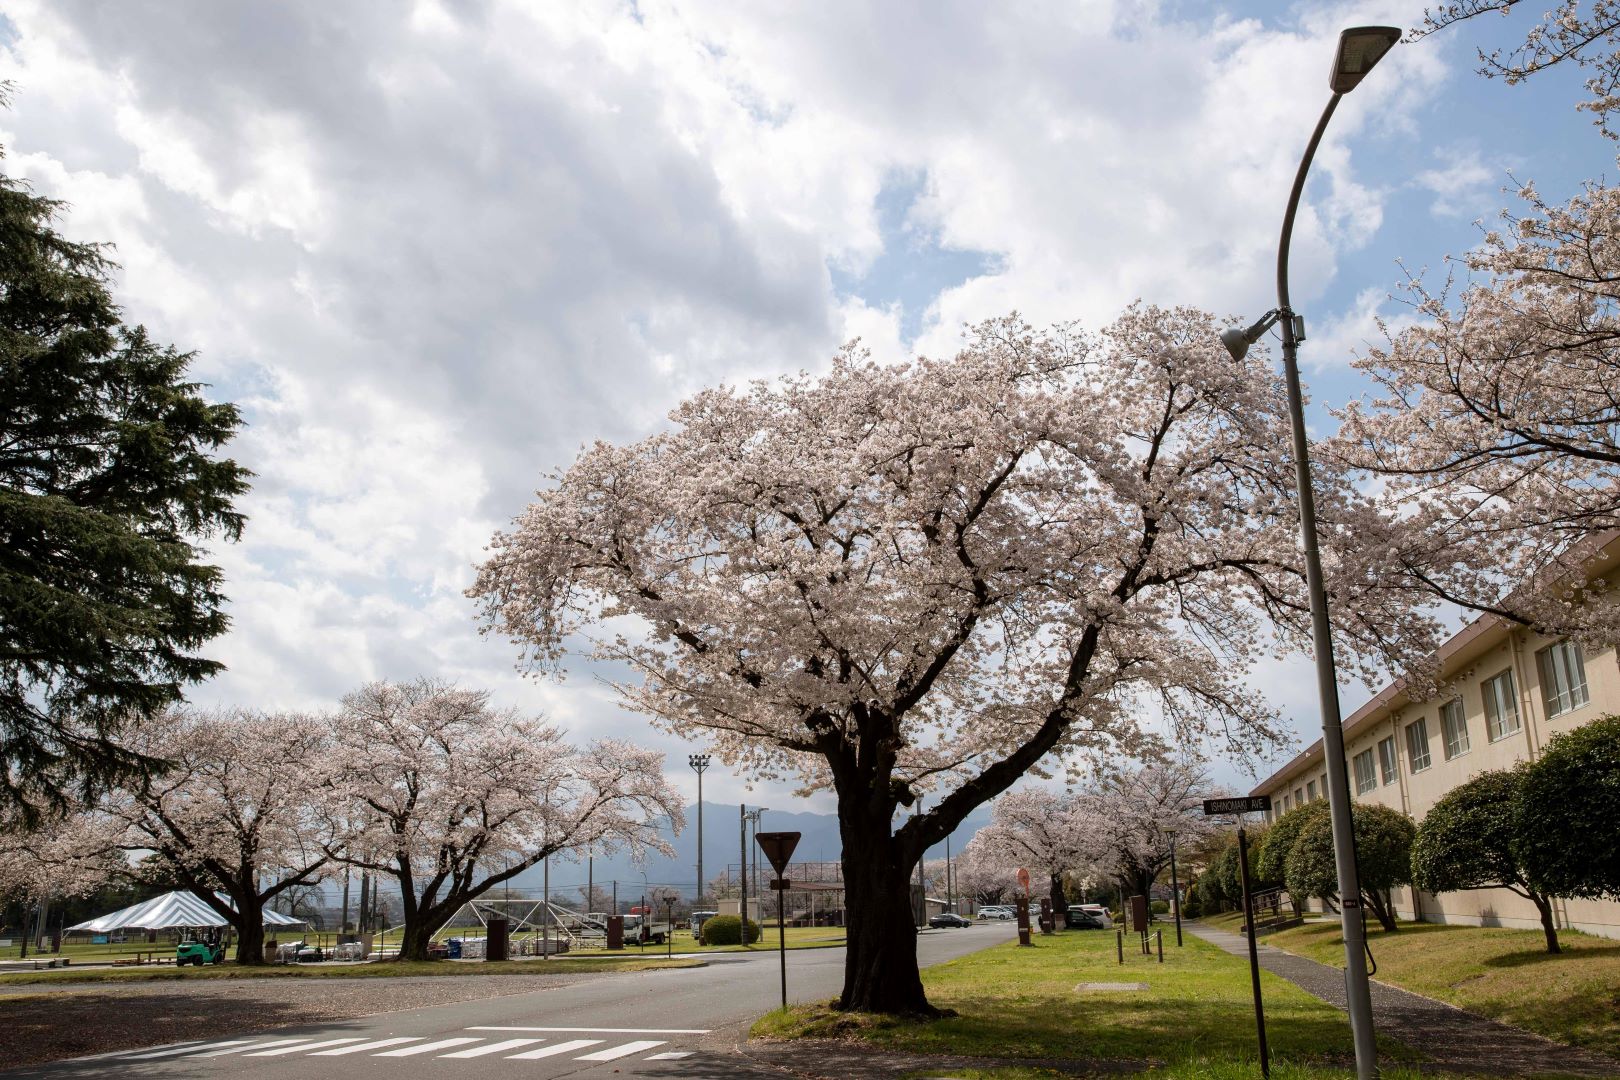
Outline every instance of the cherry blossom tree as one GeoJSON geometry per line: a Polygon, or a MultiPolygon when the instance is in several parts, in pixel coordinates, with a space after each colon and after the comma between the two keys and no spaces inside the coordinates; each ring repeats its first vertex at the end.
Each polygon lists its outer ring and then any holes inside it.
{"type": "Polygon", "coordinates": [[[1065,876],[1088,866],[1091,854],[1081,830],[1085,824],[1079,812],[1076,797],[1035,787],[1028,787],[1007,792],[994,801],[990,823],[975,838],[1029,871],[1033,879],[1045,882],[1054,912],[1064,911],[1067,904],[1064,886],[1065,876]]]}
{"type": "Polygon", "coordinates": [[[1108,875],[1122,879],[1138,895],[1147,895],[1160,874],[1170,866],[1172,829],[1176,834],[1175,843],[1182,849],[1195,848],[1221,828],[1217,821],[1201,814],[1201,801],[1216,794],[1210,789],[1208,774],[1199,763],[1190,762],[1156,763],[1103,778],[1093,791],[1076,801],[1075,811],[1077,835],[1083,836],[1090,862],[1108,875]]]}
{"type": "Polygon", "coordinates": [[[1345,408],[1339,435],[1322,452],[1379,475],[1388,504],[1400,511],[1403,527],[1383,549],[1389,565],[1415,587],[1454,603],[1599,645],[1620,641],[1620,604],[1589,565],[1596,547],[1620,522],[1620,260],[1614,240],[1620,227],[1620,191],[1593,184],[1565,206],[1550,205],[1526,187],[1527,214],[1511,218],[1462,261],[1472,282],[1455,296],[1412,283],[1420,320],[1356,363],[1382,387],[1376,399],[1345,408]]]}
{"type": "MultiPolygon", "coordinates": [[[[625,703],[685,738],[705,737],[728,766],[836,791],[849,926],[842,1008],[932,1015],[918,973],[907,882],[923,852],[944,839],[971,811],[1056,755],[1139,752],[1150,702],[1180,740],[1215,733],[1237,748],[1272,742],[1275,716],[1241,682],[1256,653],[1308,643],[1284,389],[1260,355],[1235,364],[1219,345],[1217,320],[1197,311],[1136,306],[1096,337],[1067,326],[1038,332],[1011,316],[976,327],[958,356],[879,367],[849,345],[824,375],[704,391],[675,409],[669,429],[628,446],[591,446],[495,541],[471,593],[481,599],[486,630],[510,636],[530,670],[556,671],[577,641],[633,673],[618,686],[625,703]],[[926,790],[931,808],[891,823],[926,790]]],[[[1429,642],[1432,628],[1331,545],[1372,529],[1372,511],[1331,468],[1317,473],[1346,663],[1370,649],[1429,642]]]]}
{"type": "Polygon", "coordinates": [[[493,709],[487,693],[425,679],[403,684],[372,683],[346,696],[335,725],[339,764],[331,780],[335,797],[355,833],[345,848],[333,853],[349,864],[392,877],[400,889],[403,911],[401,960],[424,959],[433,936],[464,904],[551,856],[573,856],[589,848],[602,855],[626,849],[639,860],[649,851],[674,854],[661,832],[685,826],[680,796],[662,775],[662,754],[609,739],[578,748],[568,743],[560,729],[514,711],[493,709]]]}
{"type": "MultiPolygon", "coordinates": [[[[1538,10],[1539,20],[1530,27],[1521,43],[1506,49],[1479,50],[1479,74],[1489,78],[1500,78],[1512,86],[1556,66],[1579,67],[1591,72],[1585,85],[1590,97],[1577,108],[1595,114],[1595,121],[1607,137],[1620,138],[1608,121],[1620,107],[1620,5],[1613,0],[1559,0],[1552,7],[1538,10]]],[[[1423,24],[1410,35],[1419,38],[1486,14],[1507,15],[1521,0],[1455,0],[1425,10],[1423,24]]]]}
{"type": "Polygon", "coordinates": [[[333,746],[325,718],[297,713],[213,712],[172,709],[129,729],[128,738],[137,753],[169,761],[169,767],[138,788],[111,792],[91,815],[118,824],[117,848],[144,857],[143,865],[165,871],[226,918],[237,934],[237,963],[263,964],[263,914],[268,903],[288,890],[320,880],[338,836],[338,824],[327,808],[321,776],[333,746]]]}
{"type": "Polygon", "coordinates": [[[964,848],[953,869],[958,892],[978,905],[999,903],[1013,890],[1016,863],[1005,850],[981,829],[964,848]]]}

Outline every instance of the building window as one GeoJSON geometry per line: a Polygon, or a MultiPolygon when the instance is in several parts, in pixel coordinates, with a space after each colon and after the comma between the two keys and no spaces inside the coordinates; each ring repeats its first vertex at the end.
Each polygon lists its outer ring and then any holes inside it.
{"type": "Polygon", "coordinates": [[[1457,698],[1445,703],[1441,708],[1441,718],[1445,748],[1445,754],[1447,761],[1470,751],[1470,744],[1462,701],[1457,698]]]}
{"type": "Polygon", "coordinates": [[[1310,801],[1315,801],[1317,798],[1317,786],[1316,781],[1312,780],[1307,782],[1307,796],[1310,801]]]}
{"type": "Polygon", "coordinates": [[[1296,805],[1303,805],[1305,801],[1302,789],[1296,788],[1294,792],[1294,800],[1296,805]]]}
{"type": "Polygon", "coordinates": [[[1287,812],[1291,807],[1291,800],[1289,795],[1285,794],[1282,797],[1282,807],[1284,812],[1287,812]]]}
{"type": "Polygon", "coordinates": [[[1537,652],[1537,658],[1544,698],[1548,716],[1553,717],[1585,705],[1590,701],[1580,647],[1571,642],[1564,641],[1537,652]]]}
{"type": "Polygon", "coordinates": [[[1427,769],[1431,763],[1431,759],[1426,718],[1421,718],[1405,728],[1408,748],[1410,770],[1414,773],[1427,769]]]}
{"type": "Polygon", "coordinates": [[[1353,767],[1357,795],[1363,794],[1374,789],[1377,785],[1373,750],[1369,748],[1354,756],[1353,767]]]}
{"type": "Polygon", "coordinates": [[[1512,670],[1508,669],[1482,683],[1482,692],[1489,741],[1495,742],[1520,730],[1520,721],[1516,703],[1516,694],[1512,670]]]}
{"type": "Polygon", "coordinates": [[[1393,734],[1380,741],[1377,747],[1382,783],[1386,785],[1394,783],[1397,777],[1395,740],[1393,734]]]}

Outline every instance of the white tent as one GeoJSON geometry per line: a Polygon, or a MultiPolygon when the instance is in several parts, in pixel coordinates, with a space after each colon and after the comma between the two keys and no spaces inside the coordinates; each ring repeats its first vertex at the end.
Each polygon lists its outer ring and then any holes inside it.
{"type": "MultiPolygon", "coordinates": [[[[230,925],[222,915],[195,893],[178,891],[165,894],[97,918],[67,928],[66,932],[84,932],[103,933],[123,929],[146,930],[221,927],[230,925]]],[[[306,922],[266,909],[262,915],[266,927],[304,927],[306,922]]],[[[223,894],[215,895],[228,906],[233,906],[223,894]]]]}

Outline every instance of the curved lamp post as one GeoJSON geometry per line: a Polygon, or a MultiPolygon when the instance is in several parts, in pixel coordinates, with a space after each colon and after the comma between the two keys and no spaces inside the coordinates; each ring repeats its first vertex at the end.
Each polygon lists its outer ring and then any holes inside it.
{"type": "Polygon", "coordinates": [[[1370,25],[1342,31],[1330,79],[1331,96],[1310,139],[1298,169],[1283,220],[1278,250],[1277,277],[1278,306],[1249,328],[1225,330],[1220,339],[1236,361],[1242,359],[1251,345],[1274,324],[1280,327],[1290,415],[1303,548],[1312,620],[1313,639],[1323,731],[1323,742],[1346,957],[1347,1001],[1353,1036],[1358,1080],[1371,1080],[1378,1075],[1358,874],[1356,864],[1346,763],[1331,636],[1318,545],[1305,424],[1297,362],[1297,343],[1304,338],[1303,320],[1289,307],[1288,255],[1295,216],[1313,155],[1339,102],[1401,38],[1400,29],[1370,25]]]}

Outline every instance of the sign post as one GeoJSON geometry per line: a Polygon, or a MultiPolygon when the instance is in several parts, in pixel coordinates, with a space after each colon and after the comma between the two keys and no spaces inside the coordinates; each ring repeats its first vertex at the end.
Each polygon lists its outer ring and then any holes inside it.
{"type": "Polygon", "coordinates": [[[1021,867],[1016,870],[1015,879],[1025,895],[1015,898],[1015,910],[1020,946],[1032,946],[1030,929],[1029,909],[1030,875],[1026,869],[1021,867]]]}
{"type": "Polygon", "coordinates": [[[1266,813],[1270,811],[1271,805],[1269,796],[1204,800],[1205,816],[1234,814],[1238,817],[1239,870],[1251,973],[1251,981],[1257,1027],[1262,1078],[1270,1080],[1269,1057],[1261,991],[1251,889],[1248,871],[1248,851],[1246,834],[1243,824],[1243,814],[1250,812],[1266,813]]]}
{"type": "MultiPolygon", "coordinates": [[[[787,1006],[787,996],[785,958],[785,893],[791,882],[784,876],[789,860],[801,837],[800,832],[767,832],[755,834],[756,843],[765,854],[777,876],[769,883],[778,894],[779,949],[781,976],[781,1004],[784,1010],[787,1006]]],[[[746,916],[743,927],[743,937],[747,938],[746,916]]]]}

